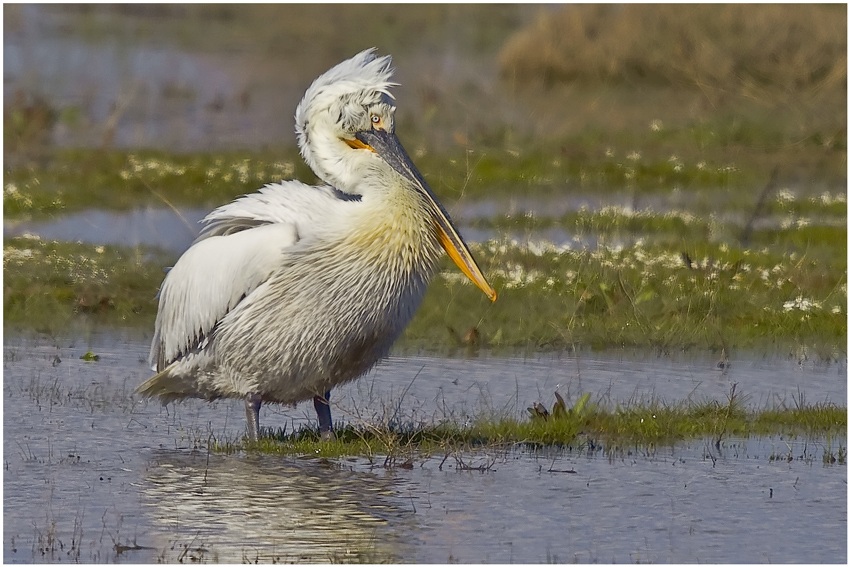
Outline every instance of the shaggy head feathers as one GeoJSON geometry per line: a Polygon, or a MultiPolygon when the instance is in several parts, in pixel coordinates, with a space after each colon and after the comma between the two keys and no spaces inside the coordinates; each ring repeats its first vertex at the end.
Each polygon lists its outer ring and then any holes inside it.
{"type": "Polygon", "coordinates": [[[325,178],[323,168],[318,162],[313,145],[320,142],[311,138],[318,134],[351,137],[356,130],[368,126],[368,108],[379,103],[392,107],[392,96],[389,89],[397,84],[390,81],[393,72],[390,56],[375,56],[375,48],[370,48],[335,66],[317,78],[307,90],[296,110],[295,117],[298,142],[303,158],[320,177],[325,178]]]}
{"type": "Polygon", "coordinates": [[[390,82],[393,73],[391,56],[387,55],[379,57],[375,55],[376,48],[370,48],[359,53],[353,57],[338,64],[317,78],[307,90],[296,110],[296,131],[300,136],[307,126],[309,117],[321,110],[329,108],[341,100],[355,102],[360,98],[367,104],[373,100],[379,101],[382,95],[392,99],[389,89],[398,84],[390,82]]]}

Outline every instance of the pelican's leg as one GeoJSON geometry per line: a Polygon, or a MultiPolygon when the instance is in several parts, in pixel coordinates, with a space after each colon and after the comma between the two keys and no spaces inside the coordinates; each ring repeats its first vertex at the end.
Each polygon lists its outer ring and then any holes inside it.
{"type": "Polygon", "coordinates": [[[249,441],[256,442],[259,437],[259,414],[262,398],[260,394],[248,394],[245,399],[245,403],[248,435],[249,441]]]}
{"type": "Polygon", "coordinates": [[[314,396],[314,406],[318,416],[320,433],[323,440],[331,440],[335,438],[332,425],[331,413],[329,404],[330,390],[325,392],[324,396],[314,396]]]}

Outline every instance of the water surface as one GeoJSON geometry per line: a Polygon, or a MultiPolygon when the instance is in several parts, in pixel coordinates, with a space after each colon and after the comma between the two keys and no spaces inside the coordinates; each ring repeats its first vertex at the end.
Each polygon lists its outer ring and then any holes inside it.
{"type": "MultiPolygon", "coordinates": [[[[246,454],[210,454],[206,448],[211,439],[239,439],[245,426],[242,403],[190,401],[166,408],[132,398],[132,389],[148,376],[145,341],[115,333],[81,340],[32,340],[7,337],[4,352],[4,560],[8,562],[300,561],[507,562],[846,562],[846,466],[823,464],[823,450],[846,446],[846,439],[730,439],[717,450],[711,440],[697,440],[675,446],[614,451],[538,451],[507,449],[417,457],[412,469],[383,469],[383,458],[318,459],[246,454]],[[89,348],[101,357],[96,363],[79,359],[89,348]]],[[[656,397],[673,403],[685,399],[724,398],[734,382],[748,405],[756,407],[803,396],[807,402],[846,400],[846,362],[820,365],[777,358],[735,357],[726,374],[716,369],[713,357],[667,357],[621,351],[617,354],[537,357],[527,359],[394,357],[358,382],[333,392],[335,418],[350,422],[397,417],[414,421],[449,417],[460,421],[484,411],[519,412],[536,399],[550,403],[556,388],[570,400],[584,392],[613,403],[656,397]]],[[[265,426],[290,428],[313,418],[311,407],[265,407],[261,417],[265,426]]]]}

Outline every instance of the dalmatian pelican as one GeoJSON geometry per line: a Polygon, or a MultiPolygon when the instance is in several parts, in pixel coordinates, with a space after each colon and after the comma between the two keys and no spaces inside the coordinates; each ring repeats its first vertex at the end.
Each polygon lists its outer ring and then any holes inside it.
{"type": "Polygon", "coordinates": [[[323,184],[312,186],[294,180],[271,184],[212,211],[203,220],[200,234],[167,274],[160,288],[158,309],[149,360],[156,374],[136,388],[139,394],[166,402],[192,397],[205,399],[236,398],[245,400],[249,441],[259,438],[259,410],[263,403],[293,404],[313,399],[322,438],[334,438],[329,401],[331,388],[360,377],[385,356],[418,309],[444,249],[465,275],[493,301],[497,297],[444,208],[395,136],[391,56],[377,56],[373,47],[329,69],[309,86],[295,113],[297,139],[301,155],[323,184]]]}

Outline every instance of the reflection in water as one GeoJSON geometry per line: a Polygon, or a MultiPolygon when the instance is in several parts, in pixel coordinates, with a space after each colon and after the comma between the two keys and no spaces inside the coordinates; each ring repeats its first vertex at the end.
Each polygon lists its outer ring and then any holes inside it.
{"type": "Polygon", "coordinates": [[[158,549],[191,549],[190,553],[201,555],[206,551],[215,555],[197,558],[221,562],[270,561],[326,562],[355,561],[396,561],[403,556],[388,526],[390,520],[398,527],[411,513],[394,505],[395,495],[390,479],[381,475],[342,468],[336,464],[258,455],[228,456],[202,453],[158,452],[151,462],[142,490],[145,507],[151,518],[156,540],[145,544],[158,549]]]}

